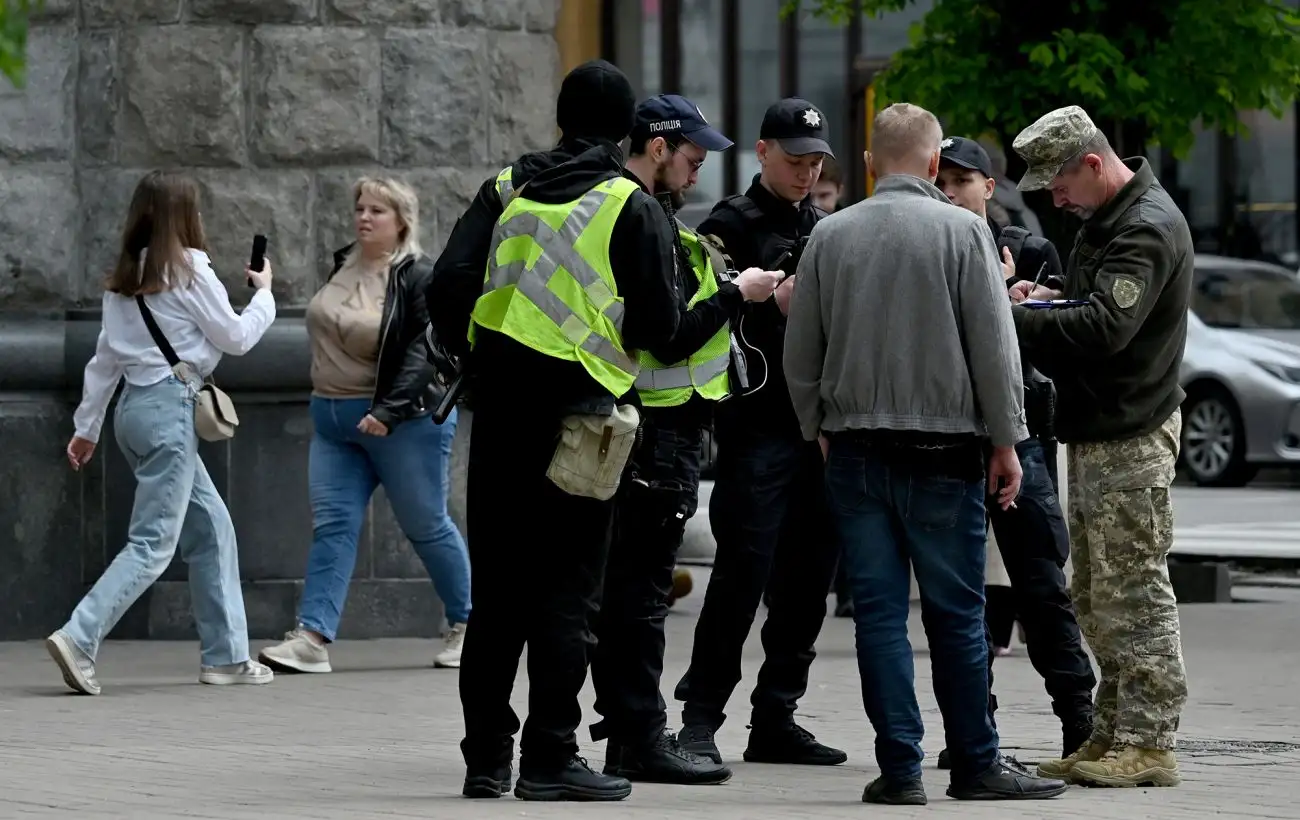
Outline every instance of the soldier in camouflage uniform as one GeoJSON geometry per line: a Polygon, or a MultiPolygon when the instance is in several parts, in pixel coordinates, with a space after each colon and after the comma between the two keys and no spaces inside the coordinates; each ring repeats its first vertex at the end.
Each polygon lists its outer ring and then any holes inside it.
{"type": "Polygon", "coordinates": [[[1073,568],[1072,595],[1083,631],[1101,670],[1092,738],[1067,758],[1042,763],[1039,774],[1100,786],[1177,785],[1181,779],[1173,749],[1187,690],[1177,606],[1165,558],[1172,544],[1173,522],[1170,492],[1180,441],[1182,389],[1178,379],[1185,344],[1194,255],[1188,224],[1143,158],[1121,160],[1082,108],[1072,106],[1049,113],[1023,131],[1012,144],[1030,167],[1018,186],[1022,190],[1050,189],[1055,205],[1085,219],[1070,255],[1064,280],[1037,287],[1027,282],[1012,287],[1012,299],[1078,299],[1077,306],[1033,307],[1019,304],[1012,309],[1019,337],[1033,364],[1054,381],[1059,395],[1056,431],[1068,446],[1068,512],[1073,568]]]}

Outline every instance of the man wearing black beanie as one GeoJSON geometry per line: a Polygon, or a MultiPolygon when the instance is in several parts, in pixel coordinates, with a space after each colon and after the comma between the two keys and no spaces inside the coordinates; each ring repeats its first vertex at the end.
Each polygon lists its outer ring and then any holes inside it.
{"type": "Polygon", "coordinates": [[[521,654],[527,645],[530,707],[523,731],[516,797],[531,800],[623,800],[632,790],[628,780],[595,772],[578,756],[579,699],[594,642],[589,622],[598,607],[614,517],[613,494],[637,429],[637,350],[661,347],[675,336],[680,314],[674,276],[675,237],[663,211],[637,184],[624,178],[620,142],[632,129],[636,98],[626,77],[612,64],[600,60],[582,64],[564,79],[557,103],[558,145],[525,155],[482,185],[473,203],[459,219],[438,262],[426,296],[435,342],[459,362],[469,381],[469,402],[474,412],[467,493],[473,603],[462,659],[459,683],[467,733],[461,745],[467,768],[465,797],[497,797],[511,789],[514,735],[521,725],[509,702],[521,654]]]}

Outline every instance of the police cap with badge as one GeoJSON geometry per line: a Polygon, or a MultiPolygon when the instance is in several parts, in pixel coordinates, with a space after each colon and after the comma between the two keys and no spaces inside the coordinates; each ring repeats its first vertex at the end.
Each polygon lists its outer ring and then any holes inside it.
{"type": "Polygon", "coordinates": [[[827,129],[825,117],[817,107],[804,99],[792,97],[780,100],[766,110],[760,129],[759,139],[766,141],[776,141],[787,154],[798,156],[819,153],[835,158],[827,139],[827,129]]]}
{"type": "Polygon", "coordinates": [[[724,151],[733,146],[733,142],[710,125],[699,108],[686,98],[675,94],[663,94],[650,97],[639,104],[636,110],[635,121],[631,134],[632,145],[637,146],[657,137],[663,137],[672,145],[688,141],[707,151],[724,151]]]}

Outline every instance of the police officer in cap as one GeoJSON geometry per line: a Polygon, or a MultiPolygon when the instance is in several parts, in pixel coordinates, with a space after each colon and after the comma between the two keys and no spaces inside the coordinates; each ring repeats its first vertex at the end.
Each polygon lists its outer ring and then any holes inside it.
{"type": "Polygon", "coordinates": [[[671,341],[639,351],[641,370],[635,383],[643,409],[642,438],[620,492],[615,538],[606,575],[603,604],[595,625],[597,648],[591,664],[597,711],[605,718],[591,728],[593,740],[609,739],[605,771],[636,781],[682,784],[716,784],[730,779],[731,769],[681,749],[676,737],[667,732],[666,708],[660,689],[665,645],[664,626],[675,561],[687,521],[696,511],[704,429],[711,425],[714,405],[728,396],[727,370],[730,362],[730,323],[746,300],[770,300],[781,274],[750,269],[732,281],[721,281],[701,238],[677,221],[675,214],[711,151],[726,151],[734,143],[709,125],[696,105],[680,95],[658,95],[639,104],[624,175],[660,202],[678,234],[676,278],[681,293],[679,329],[671,341]]]}
{"type": "MultiPolygon", "coordinates": [[[[1049,455],[1045,445],[1053,444],[1053,385],[1021,355],[1029,437],[1015,445],[1024,475],[1015,507],[989,506],[989,519],[1010,581],[1016,609],[1024,626],[1029,659],[1043,680],[1062,728],[1066,756],[1080,747],[1091,735],[1093,722],[1092,692],[1097,682],[1082,640],[1063,570],[1069,556],[1069,536],[1055,485],[1055,449],[1049,455]]],[[[953,136],[942,141],[937,187],[956,205],[987,219],[1000,245],[1007,285],[1026,279],[1041,282],[1060,276],[1060,260],[1052,243],[1014,226],[999,230],[989,218],[986,207],[994,192],[993,166],[985,149],[974,140],[953,136]]],[[[993,641],[989,642],[990,717],[998,706],[992,691],[993,641]]],[[[939,756],[939,768],[949,767],[946,749],[939,756]]]]}
{"type": "Polygon", "coordinates": [[[452,232],[426,295],[436,339],[468,367],[475,414],[470,450],[467,498],[474,605],[462,659],[460,690],[467,732],[461,746],[468,769],[463,791],[466,797],[498,797],[511,788],[513,737],[520,724],[509,702],[521,654],[527,645],[530,710],[523,729],[517,797],[530,800],[620,800],[632,791],[627,779],[593,772],[578,754],[579,701],[594,640],[588,623],[599,605],[616,504],[594,486],[582,488],[571,471],[552,470],[553,462],[580,468],[562,447],[587,445],[592,419],[622,447],[635,433],[637,349],[658,349],[673,339],[681,313],[672,277],[675,239],[660,206],[639,185],[624,178],[620,142],[632,128],[636,99],[626,76],[609,62],[593,61],[576,68],[564,79],[557,103],[558,145],[525,155],[485,183],[452,232]]]}
{"type": "Polygon", "coordinates": [[[836,766],[847,759],[845,752],[825,746],[793,721],[797,701],[805,694],[838,554],[825,511],[822,455],[816,443],[803,441],[782,368],[785,320],[800,254],[815,224],[824,214],[810,202],[825,156],[832,156],[824,114],[805,99],[787,98],[771,106],[764,116],[756,149],[761,169],[746,193],[721,200],[697,231],[720,242],[738,270],[755,267],[788,273],[772,300],[745,306],[736,325],[737,348],[730,399],[719,404],[716,416],[717,458],[715,484],[709,505],[710,523],[717,545],[715,561],[696,628],[691,662],[674,695],[684,702],[681,744],[687,749],[720,762],[722,757],[713,737],[725,718],[724,708],[741,676],[741,653],[766,587],[771,597],[762,637],[766,657],[752,696],[751,731],[745,761],[836,766]]]}

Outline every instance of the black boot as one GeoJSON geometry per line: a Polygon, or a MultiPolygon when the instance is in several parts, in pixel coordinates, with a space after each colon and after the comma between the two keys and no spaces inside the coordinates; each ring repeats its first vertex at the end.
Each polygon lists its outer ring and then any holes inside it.
{"type": "Polygon", "coordinates": [[[639,782],[681,785],[714,785],[726,782],[733,775],[729,768],[702,756],[683,749],[675,735],[665,732],[646,747],[618,746],[611,740],[607,748],[608,759],[603,771],[607,775],[622,777],[632,782],[639,782]]]}
{"type": "Polygon", "coordinates": [[[464,797],[477,799],[490,798],[499,798],[511,790],[512,767],[509,763],[489,768],[473,768],[468,771],[464,783],[462,793],[464,797]]]}
{"type": "Polygon", "coordinates": [[[715,731],[712,727],[701,724],[685,725],[677,736],[683,750],[718,764],[722,764],[722,758],[715,740],[715,731]]]}
{"type": "Polygon", "coordinates": [[[745,762],[803,765],[838,765],[847,761],[847,753],[817,742],[814,735],[791,721],[783,725],[752,725],[748,745],[743,755],[745,762]]]}
{"type": "Polygon", "coordinates": [[[949,752],[947,748],[944,748],[939,754],[937,760],[937,768],[941,770],[950,770],[952,766],[949,752]]]}
{"type": "Polygon", "coordinates": [[[525,759],[521,761],[520,776],[514,790],[515,796],[520,799],[534,801],[619,801],[629,796],[632,786],[628,779],[601,774],[592,770],[583,758],[575,756],[564,765],[558,766],[535,767],[525,759]]]}
{"type": "Polygon", "coordinates": [[[914,780],[897,782],[888,780],[883,775],[871,782],[864,791],[862,798],[863,803],[890,805],[927,805],[928,800],[923,783],[919,778],[914,780]]]}

